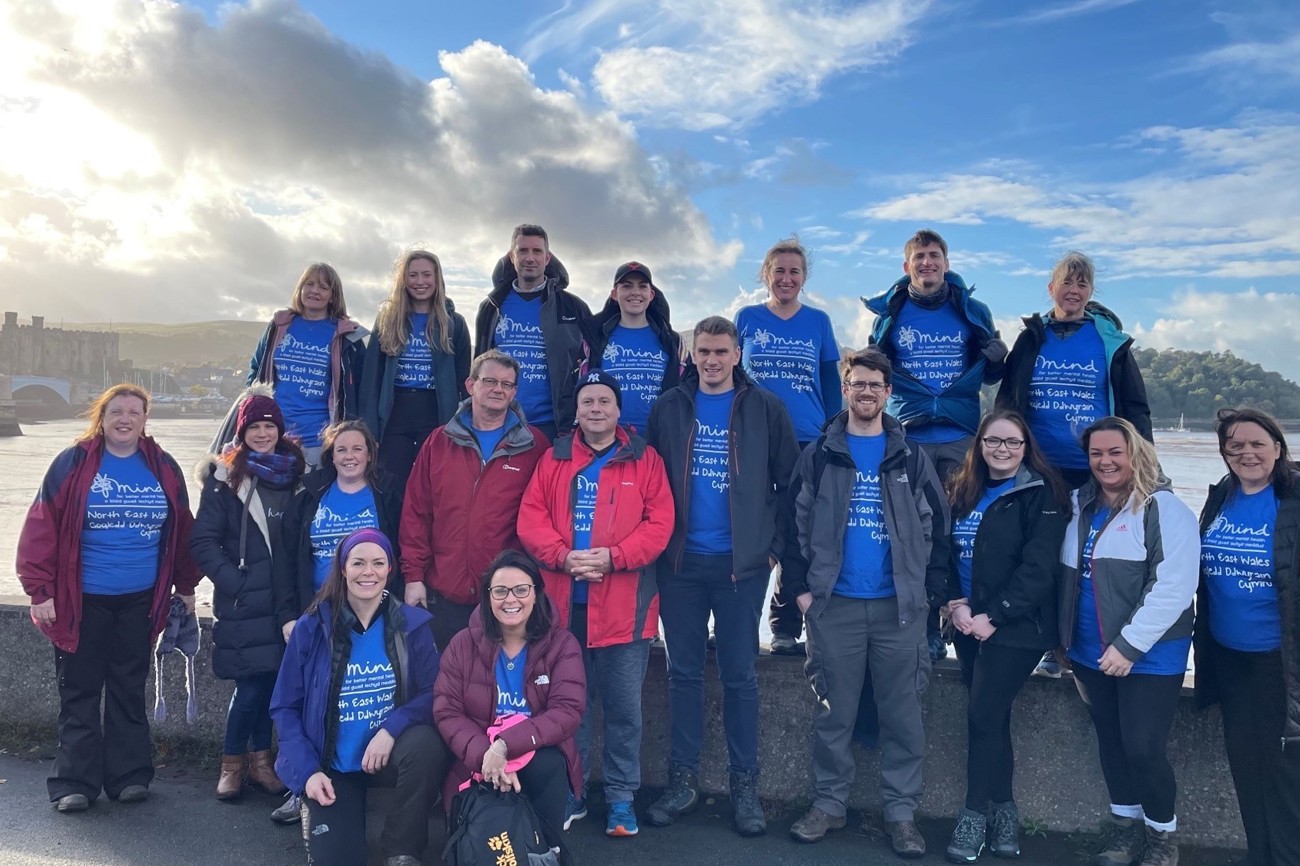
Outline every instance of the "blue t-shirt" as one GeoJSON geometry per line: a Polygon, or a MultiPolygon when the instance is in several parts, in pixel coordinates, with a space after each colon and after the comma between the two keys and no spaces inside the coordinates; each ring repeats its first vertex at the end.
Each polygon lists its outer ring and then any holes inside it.
{"type": "Polygon", "coordinates": [[[517,399],[529,424],[549,423],[555,421],[545,346],[541,323],[542,295],[540,291],[530,294],[531,300],[527,300],[516,291],[511,290],[503,303],[496,328],[496,348],[514,358],[519,364],[517,399]]]}
{"type": "Polygon", "coordinates": [[[486,464],[490,459],[514,421],[513,416],[508,416],[506,422],[494,430],[481,430],[472,426],[473,433],[480,443],[482,463],[486,464]]]}
{"type": "Polygon", "coordinates": [[[532,716],[526,695],[524,676],[527,660],[528,648],[526,644],[514,659],[508,659],[504,650],[498,650],[495,668],[495,676],[497,687],[496,719],[511,715],[532,716]]]}
{"type": "Polygon", "coordinates": [[[735,394],[734,389],[721,394],[708,394],[698,391],[695,400],[695,432],[691,445],[690,488],[685,551],[697,554],[722,555],[731,554],[732,543],[729,491],[730,485],[730,416],[735,394]]]}
{"type": "Polygon", "coordinates": [[[1229,498],[1202,538],[1202,560],[1210,600],[1209,621],[1211,634],[1220,645],[1243,652],[1266,652],[1280,649],[1282,639],[1281,616],[1274,576],[1274,536],[1278,507],[1275,490],[1270,486],[1251,495],[1237,490],[1229,498]]]}
{"type": "Polygon", "coordinates": [[[1091,423],[1110,414],[1104,344],[1093,322],[1087,321],[1064,340],[1048,327],[1045,341],[1035,362],[1028,393],[1029,405],[1026,420],[1046,458],[1055,467],[1067,469],[1087,469],[1089,464],[1080,442],[1080,435],[1091,423]]]}
{"type": "Polygon", "coordinates": [[[435,386],[433,375],[433,355],[426,332],[429,313],[413,313],[408,316],[410,331],[403,351],[397,358],[394,386],[400,388],[433,390],[435,386]]]}
{"type": "MultiPolygon", "coordinates": [[[[970,327],[960,316],[951,303],[945,303],[933,311],[909,302],[903,303],[889,337],[895,348],[894,362],[897,369],[911,375],[933,394],[939,395],[967,370],[968,343],[972,336],[970,327]]],[[[955,424],[937,421],[920,427],[908,427],[908,439],[922,443],[933,444],[952,442],[969,434],[955,424]]],[[[897,413],[897,396],[890,398],[890,411],[897,413]]]]}
{"type": "MultiPolygon", "coordinates": [[[[591,546],[591,539],[597,502],[600,471],[618,449],[616,444],[609,447],[603,454],[598,456],[574,478],[573,550],[588,550],[591,546]]],[[[573,581],[572,602],[583,604],[587,603],[590,583],[584,580],[573,581]]]]}
{"type": "Polygon", "coordinates": [[[353,531],[368,527],[379,528],[378,517],[373,492],[368,486],[354,493],[347,493],[339,489],[336,482],[329,487],[322,496],[309,529],[314,569],[314,589],[319,590],[328,577],[339,542],[353,531]]]}
{"type": "Polygon", "coordinates": [[[331,319],[311,321],[299,316],[293,319],[277,346],[274,355],[275,375],[275,398],[284,415],[287,433],[299,436],[304,447],[317,447],[321,445],[321,432],[329,423],[329,408],[331,345],[338,325],[331,319]]]}
{"type": "Polygon", "coordinates": [[[963,597],[970,599],[972,590],[972,568],[976,534],[986,509],[1001,495],[1014,487],[1015,480],[1013,476],[993,486],[987,487],[984,493],[970,513],[954,521],[952,539],[958,549],[957,568],[963,597]]]}
{"type": "Polygon", "coordinates": [[[164,490],[139,451],[128,457],[117,457],[106,450],[87,497],[87,509],[80,539],[81,549],[82,591],[90,594],[123,595],[153,588],[158,580],[161,533],[169,512],[164,490]]]}
{"type": "Polygon", "coordinates": [[[362,757],[370,741],[394,707],[396,688],[395,674],[384,643],[384,617],[378,613],[364,633],[353,631],[350,655],[340,691],[338,705],[339,719],[333,765],[339,772],[357,772],[362,770],[362,757]]]}
{"type": "Polygon", "coordinates": [[[820,310],[803,305],[788,321],[779,317],[764,304],[743,307],[734,318],[740,338],[743,368],[758,384],[777,395],[785,405],[793,422],[798,442],[817,440],[829,414],[822,397],[820,373],[822,362],[839,360],[839,351],[829,316],[820,310]]]}
{"type": "Polygon", "coordinates": [[[889,536],[884,514],[880,474],[880,465],[884,458],[887,435],[883,432],[873,436],[846,434],[851,455],[856,468],[844,538],[843,560],[840,574],[832,590],[832,594],[854,598],[888,598],[896,595],[889,536]]]}
{"type": "Polygon", "coordinates": [[[600,367],[611,375],[618,381],[622,395],[621,423],[644,432],[652,406],[660,394],[669,359],[652,327],[628,328],[618,324],[613,330],[600,361],[600,367]]]}

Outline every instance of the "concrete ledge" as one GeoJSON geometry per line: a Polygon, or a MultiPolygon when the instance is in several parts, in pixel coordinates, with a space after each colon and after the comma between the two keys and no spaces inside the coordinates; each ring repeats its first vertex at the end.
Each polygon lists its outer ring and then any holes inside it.
{"type": "MultiPolygon", "coordinates": [[[[1017,757],[1016,796],[1023,816],[1058,831],[1095,830],[1108,801],[1100,773],[1092,725],[1068,675],[1057,681],[1032,678],[1017,700],[1012,723],[1017,757]]],[[[1198,712],[1186,695],[1176,715],[1169,750],[1179,784],[1179,835],[1190,844],[1244,849],[1244,841],[1217,710],[1198,712]]],[[[808,802],[810,791],[810,722],[815,704],[800,659],[763,656],[760,662],[762,797],[793,806],[808,802]]],[[[9,721],[17,726],[51,728],[59,710],[51,645],[31,624],[25,599],[0,596],[0,688],[9,721]]],[[[966,695],[954,662],[945,662],[936,666],[925,699],[927,742],[923,814],[954,817],[964,804],[966,695]]],[[[219,751],[232,684],[210,674],[211,619],[205,619],[196,675],[200,714],[194,726],[185,723],[184,665],[178,653],[167,658],[163,688],[169,712],[167,721],[153,724],[157,739],[195,741],[219,751]]],[[[668,748],[667,678],[663,652],[656,651],[644,687],[643,782],[648,789],[665,785],[668,748]]],[[[721,689],[712,660],[706,672],[706,729],[701,784],[710,793],[727,791],[727,758],[721,719],[721,689]]],[[[850,798],[850,807],[878,811],[878,751],[856,750],[858,770],[850,798]]],[[[593,747],[593,778],[600,778],[599,737],[593,747]]],[[[152,705],[153,686],[151,678],[147,702],[152,705]]]]}

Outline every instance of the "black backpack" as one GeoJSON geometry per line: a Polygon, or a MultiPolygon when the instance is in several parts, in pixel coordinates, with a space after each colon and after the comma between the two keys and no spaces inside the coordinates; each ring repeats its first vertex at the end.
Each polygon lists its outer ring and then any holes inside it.
{"type": "Polygon", "coordinates": [[[500,792],[490,785],[476,782],[456,796],[453,807],[454,826],[443,852],[443,858],[448,866],[496,866],[500,863],[513,863],[519,866],[559,866],[561,859],[551,848],[542,822],[525,796],[514,792],[500,792]]]}

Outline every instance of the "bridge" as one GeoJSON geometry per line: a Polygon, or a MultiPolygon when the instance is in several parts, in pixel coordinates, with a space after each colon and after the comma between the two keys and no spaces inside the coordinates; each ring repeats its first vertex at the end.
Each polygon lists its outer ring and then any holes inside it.
{"type": "MultiPolygon", "coordinates": [[[[69,380],[60,378],[24,375],[14,375],[2,378],[8,379],[9,387],[13,400],[21,406],[37,406],[52,411],[66,412],[71,406],[71,385],[69,380]]],[[[4,392],[3,385],[0,385],[0,392],[4,392]]]]}

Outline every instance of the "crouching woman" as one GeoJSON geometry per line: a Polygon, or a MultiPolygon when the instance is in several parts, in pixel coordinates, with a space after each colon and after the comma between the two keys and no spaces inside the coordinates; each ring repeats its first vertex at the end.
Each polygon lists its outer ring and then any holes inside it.
{"type": "Polygon", "coordinates": [[[352,532],[340,543],[332,573],[291,633],[272,699],[271,711],[281,743],[275,770],[304,802],[309,861],[320,866],[348,866],[366,862],[366,791],[373,786],[396,788],[394,805],[387,815],[380,840],[386,866],[417,866],[427,843],[427,819],[448,762],[448,753],[432,723],[433,684],[440,668],[428,612],[405,605],[385,591],[393,559],[391,544],[382,532],[370,527],[352,532]]]}

